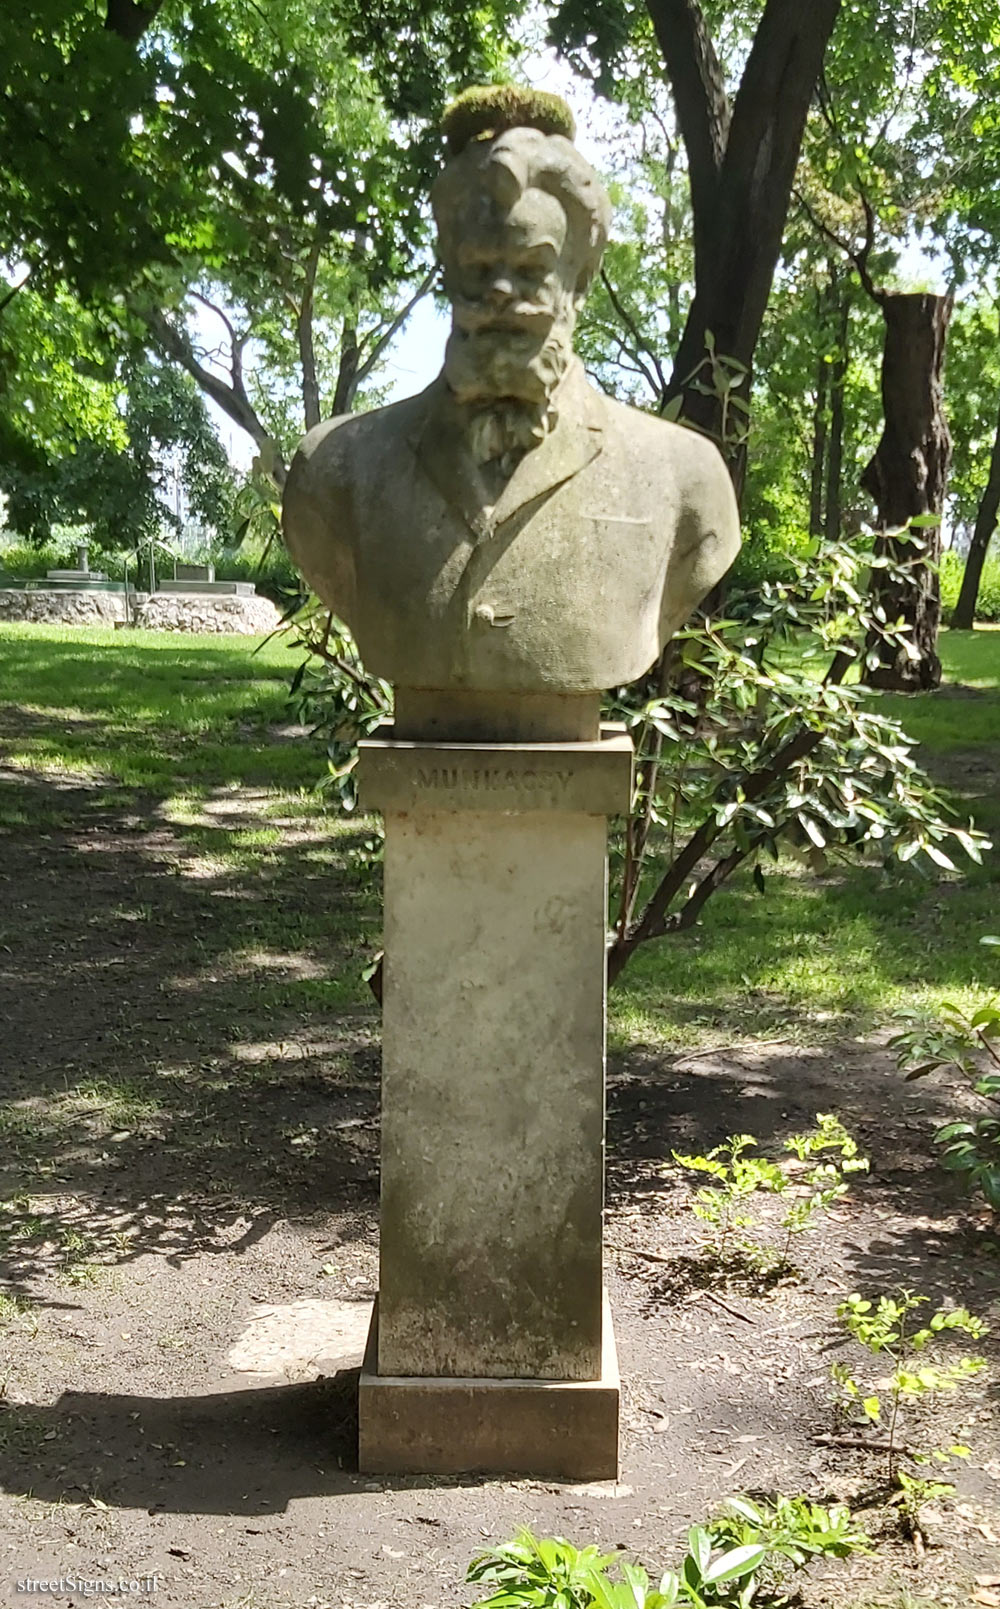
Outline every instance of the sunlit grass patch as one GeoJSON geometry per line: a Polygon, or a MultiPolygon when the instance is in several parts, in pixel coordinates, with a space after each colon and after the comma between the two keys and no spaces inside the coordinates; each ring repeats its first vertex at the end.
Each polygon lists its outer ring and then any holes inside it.
{"type": "Polygon", "coordinates": [[[37,1330],[37,1313],[34,1304],[24,1296],[6,1291],[0,1290],[0,1329],[16,1326],[33,1330],[37,1330]]]}

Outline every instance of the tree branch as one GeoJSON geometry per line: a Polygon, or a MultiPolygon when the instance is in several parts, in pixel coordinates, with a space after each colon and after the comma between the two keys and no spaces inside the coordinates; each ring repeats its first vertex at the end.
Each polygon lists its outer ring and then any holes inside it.
{"type": "Polygon", "coordinates": [[[413,295],[394,317],[383,333],[378,337],[372,349],[358,369],[355,379],[355,388],[359,385],[370,375],[382,354],[418,304],[429,293],[440,273],[440,267],[436,265],[424,278],[413,295]]]}
{"type": "MultiPolygon", "coordinates": [[[[724,829],[717,822],[714,812],[693,834],[667,870],[649,901],[638,923],[633,925],[623,939],[614,941],[608,955],[608,982],[613,982],[639,944],[669,930],[665,925],[670,904],[724,829]]],[[[751,802],[762,796],[789,767],[817,747],[822,738],[822,732],[805,727],[779,750],[768,766],[753,772],[744,771],[733,779],[734,791],[741,790],[746,801],[751,802]]]]}
{"type": "Polygon", "coordinates": [[[319,424],[321,417],[320,395],[313,337],[313,315],[316,277],[324,238],[318,235],[311,247],[306,260],[302,298],[296,322],[296,326],[302,376],[302,392],[305,427],[306,432],[319,424]]]}
{"type": "Polygon", "coordinates": [[[640,354],[645,353],[655,369],[658,384],[651,386],[660,399],[664,398],[667,388],[667,379],[664,373],[657,354],[645,339],[619,297],[605,269],[601,268],[600,278],[615,312],[635,342],[636,350],[632,354],[646,374],[645,366],[641,364],[640,354]]]}
{"type": "Polygon", "coordinates": [[[163,4],[162,0],[115,0],[106,0],[106,10],[104,24],[105,31],[112,32],[128,43],[137,43],[152,24],[163,4]]]}
{"type": "Polygon", "coordinates": [[[274,454],[274,474],[279,487],[284,483],[286,469],[273,437],[264,425],[251,403],[244,386],[236,348],[234,348],[234,366],[232,383],[228,384],[200,362],[185,331],[177,328],[159,308],[141,304],[131,304],[133,309],[148,327],[156,343],[168,357],[182,366],[195,380],[199,386],[232,420],[249,434],[259,448],[268,447],[274,454]]]}
{"type": "Polygon", "coordinates": [[[37,265],[32,264],[20,282],[8,288],[4,295],[0,299],[0,314],[4,311],[22,289],[27,285],[33,274],[37,265]]]}
{"type": "Polygon", "coordinates": [[[665,63],[675,101],[678,121],[687,154],[695,225],[696,258],[706,243],[698,220],[714,207],[716,188],[728,141],[731,113],[722,70],[697,0],[645,0],[665,63]]]}
{"type": "Polygon", "coordinates": [[[839,249],[854,267],[865,291],[876,304],[881,306],[885,298],[885,291],[876,286],[871,276],[868,264],[874,244],[875,222],[873,210],[866,194],[862,191],[861,198],[865,214],[866,226],[865,241],[861,248],[855,248],[829,228],[814,210],[801,191],[795,190],[794,195],[810,222],[825,238],[839,249]]]}

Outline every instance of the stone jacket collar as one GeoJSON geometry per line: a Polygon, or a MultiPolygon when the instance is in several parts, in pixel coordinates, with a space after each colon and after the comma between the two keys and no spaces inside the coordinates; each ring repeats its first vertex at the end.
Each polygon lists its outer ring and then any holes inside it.
{"type": "Polygon", "coordinates": [[[601,452],[603,441],[601,397],[588,385],[581,362],[574,359],[557,393],[558,413],[556,424],[544,441],[521,459],[496,503],[491,505],[479,468],[467,445],[464,433],[456,429],[453,398],[442,375],[420,397],[421,408],[407,439],[421,467],[447,502],[457,511],[478,540],[488,539],[519,510],[575,476],[601,452]]]}

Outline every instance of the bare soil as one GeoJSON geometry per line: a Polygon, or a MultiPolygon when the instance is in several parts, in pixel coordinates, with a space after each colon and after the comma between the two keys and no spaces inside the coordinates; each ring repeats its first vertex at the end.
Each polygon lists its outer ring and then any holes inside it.
{"type": "MultiPolygon", "coordinates": [[[[675,1560],[685,1528],[729,1493],[781,1491],[850,1500],[880,1539],[875,1556],[806,1579],[803,1602],[817,1606],[910,1592],[941,1604],[1000,1603],[995,1587],[974,1580],[1000,1574],[1000,1431],[997,1396],[999,1257],[991,1227],[935,1165],[930,1139],[936,1115],[952,1110],[947,1088],[903,1086],[881,1041],[853,1041],[806,1052],[783,1043],[739,1043],[682,1055],[636,1044],[609,1067],[608,1273],[624,1387],[621,1482],[589,1487],[511,1480],[371,1479],[357,1474],[352,1371],[300,1358],[246,1370],[246,1334],[268,1309],[320,1301],[341,1315],[373,1298],[377,1266],[378,1020],[373,1005],[308,1004],[309,977],[334,974],[352,961],[351,924],[333,917],[365,902],[355,873],[317,858],[316,840],[290,826],[261,875],[212,870],[152,797],[112,803],[90,784],[21,771],[0,773],[0,787],[38,823],[6,834],[0,865],[0,1197],[8,1220],[6,1291],[31,1303],[0,1327],[0,1589],[19,1604],[18,1579],[158,1576],[157,1604],[437,1609],[473,1601],[462,1580],[472,1554],[524,1526],[625,1549],[655,1572],[675,1560]],[[854,1288],[873,1293],[900,1284],[994,1317],[989,1369],[950,1403],[937,1429],[974,1449],[956,1500],[931,1506],[922,1558],[881,1501],[878,1455],[828,1439],[844,1432],[830,1405],[835,1304],[854,1288]],[[753,1132],[766,1150],[832,1108],[872,1156],[872,1175],[797,1248],[799,1277],[728,1283],[705,1271],[688,1180],[669,1166],[673,1149],[703,1151],[733,1131],[753,1132]],[[327,950],[266,948],[276,914],[332,915],[327,950]],[[237,931],[263,935],[254,965],[227,963],[237,931]]],[[[253,821],[253,799],[228,797],[230,820],[253,821]]]]}

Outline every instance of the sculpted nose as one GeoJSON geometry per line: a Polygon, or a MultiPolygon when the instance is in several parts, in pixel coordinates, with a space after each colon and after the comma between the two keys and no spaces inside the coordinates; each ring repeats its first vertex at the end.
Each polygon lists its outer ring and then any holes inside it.
{"type": "Polygon", "coordinates": [[[488,291],[489,298],[493,301],[502,303],[513,299],[516,294],[512,276],[506,271],[500,271],[492,277],[488,291]]]}

